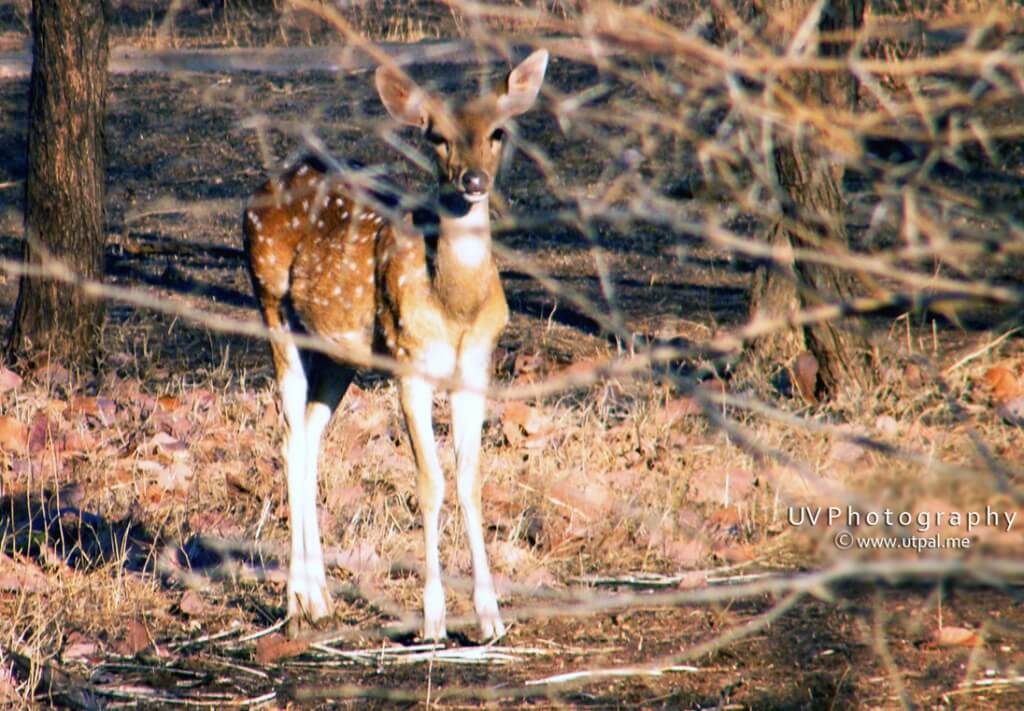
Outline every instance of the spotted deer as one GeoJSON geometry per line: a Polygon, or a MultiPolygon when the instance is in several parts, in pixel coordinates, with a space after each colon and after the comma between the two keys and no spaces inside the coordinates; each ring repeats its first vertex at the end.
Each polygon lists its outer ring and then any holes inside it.
{"type": "Polygon", "coordinates": [[[287,430],[284,444],[291,532],[291,554],[287,596],[293,628],[305,618],[312,622],[329,614],[331,602],[326,580],[316,508],[318,455],[321,436],[358,369],[376,355],[388,355],[399,363],[400,403],[418,472],[418,495],[425,541],[424,639],[446,637],[445,601],[438,548],[438,525],[445,484],[432,428],[432,395],[439,382],[449,384],[458,499],[463,513],[474,573],[474,603],[482,634],[489,639],[504,633],[483,538],[479,457],[492,350],[508,319],[508,309],[492,253],[489,196],[502,155],[506,121],[529,110],[537,98],[547,68],[548,52],[538,49],[510,72],[500,87],[455,107],[426,92],[395,67],[381,66],[375,73],[376,91],[394,121],[418,128],[435,149],[439,183],[435,247],[407,216],[401,219],[376,196],[354,184],[343,170],[331,170],[318,159],[304,159],[254,193],[243,215],[246,250],[254,286],[271,339],[272,354],[287,430]],[[346,355],[335,357],[299,348],[293,334],[303,332],[320,337],[346,355]]]}

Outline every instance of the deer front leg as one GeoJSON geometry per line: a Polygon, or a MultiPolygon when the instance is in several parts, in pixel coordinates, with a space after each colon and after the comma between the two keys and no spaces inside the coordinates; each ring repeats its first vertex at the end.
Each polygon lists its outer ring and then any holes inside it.
{"type": "Polygon", "coordinates": [[[474,575],[474,604],[483,636],[491,639],[505,634],[505,627],[501,619],[484,541],[481,507],[481,478],[479,468],[482,426],[485,415],[485,391],[489,380],[490,348],[479,347],[465,350],[461,357],[459,365],[461,381],[464,387],[453,392],[451,398],[452,422],[456,461],[457,490],[471,553],[474,575]]]}
{"type": "Polygon", "coordinates": [[[446,638],[445,599],[441,578],[439,554],[439,515],[444,496],[444,476],[438,459],[432,424],[432,410],[433,388],[430,383],[420,377],[406,377],[401,380],[400,394],[403,411],[418,471],[418,495],[422,518],[425,547],[424,617],[423,638],[437,640],[446,638]]]}

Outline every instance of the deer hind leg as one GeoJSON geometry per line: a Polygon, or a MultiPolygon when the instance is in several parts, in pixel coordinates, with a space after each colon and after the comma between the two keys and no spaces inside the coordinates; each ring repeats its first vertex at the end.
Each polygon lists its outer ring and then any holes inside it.
{"type": "Polygon", "coordinates": [[[483,636],[487,638],[501,637],[506,631],[501,619],[484,541],[481,507],[481,480],[479,466],[482,427],[485,415],[485,391],[489,380],[490,348],[473,347],[464,350],[459,359],[460,379],[464,387],[453,392],[451,396],[452,423],[456,462],[457,493],[463,514],[466,533],[471,553],[474,575],[474,604],[483,636]]]}
{"type": "Polygon", "coordinates": [[[418,498],[421,511],[425,545],[424,615],[423,638],[437,640],[446,638],[445,597],[442,584],[438,545],[439,541],[439,516],[445,488],[444,477],[438,458],[432,423],[433,386],[427,381],[418,377],[404,377],[400,384],[400,398],[412,447],[418,470],[418,498]]]}
{"type": "MultiPolygon", "coordinates": [[[[296,537],[300,538],[305,557],[304,566],[309,604],[301,610],[312,622],[330,613],[331,599],[327,585],[317,511],[318,463],[322,435],[354,376],[354,370],[319,353],[309,353],[308,358],[308,401],[306,405],[303,434],[305,447],[302,497],[298,504],[303,508],[300,519],[301,525],[293,528],[293,549],[296,537]]],[[[300,615],[293,618],[293,626],[299,626],[300,615]]]]}
{"type": "MultiPolygon", "coordinates": [[[[293,630],[298,627],[303,616],[315,620],[329,613],[329,605],[322,556],[317,554],[319,547],[316,507],[316,479],[309,476],[311,461],[315,473],[316,452],[309,450],[306,423],[306,413],[309,390],[307,366],[299,349],[289,337],[272,343],[273,354],[286,426],[284,454],[287,479],[291,537],[291,552],[288,583],[288,612],[293,630]],[[313,552],[307,545],[310,532],[315,533],[317,540],[313,552]]],[[[288,330],[283,325],[280,330],[288,330]]]]}

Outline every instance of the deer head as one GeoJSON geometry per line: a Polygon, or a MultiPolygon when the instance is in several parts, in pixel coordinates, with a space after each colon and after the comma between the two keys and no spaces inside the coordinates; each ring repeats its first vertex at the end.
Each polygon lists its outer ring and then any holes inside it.
{"type": "Polygon", "coordinates": [[[435,150],[442,201],[449,207],[462,205],[463,211],[468,205],[486,200],[495,180],[505,142],[505,124],[512,118],[529,110],[535,102],[544,79],[549,56],[547,50],[536,50],[508,74],[504,82],[492,92],[472,99],[460,106],[452,108],[445,102],[421,89],[403,73],[393,66],[380,66],[376,72],[375,83],[382,102],[390,115],[401,124],[417,127],[435,150]]]}

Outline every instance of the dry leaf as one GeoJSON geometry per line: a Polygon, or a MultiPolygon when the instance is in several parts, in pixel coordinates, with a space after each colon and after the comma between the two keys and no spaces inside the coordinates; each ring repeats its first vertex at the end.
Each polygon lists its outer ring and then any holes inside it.
{"type": "Polygon", "coordinates": [[[742,500],[749,496],[753,489],[755,478],[753,472],[741,469],[710,468],[699,470],[691,474],[688,484],[688,493],[691,500],[704,503],[711,503],[727,506],[742,500]]]}
{"type": "Polygon", "coordinates": [[[730,534],[741,526],[743,520],[740,510],[737,506],[727,506],[713,512],[707,519],[705,526],[706,529],[718,532],[726,531],[730,534]]]}
{"type": "Polygon", "coordinates": [[[173,454],[176,456],[187,453],[188,447],[187,443],[165,432],[156,432],[149,441],[149,444],[160,450],[173,454]]]}
{"type": "Polygon", "coordinates": [[[875,425],[876,429],[884,436],[891,437],[895,437],[899,435],[900,428],[896,419],[889,415],[882,415],[876,418],[875,425]]]}
{"type": "Polygon", "coordinates": [[[29,430],[25,425],[13,418],[8,416],[0,416],[0,446],[3,450],[19,454],[23,454],[27,452],[28,446],[29,430]]]}
{"type": "Polygon", "coordinates": [[[137,469],[145,473],[158,474],[162,473],[165,468],[163,464],[152,460],[138,460],[135,464],[137,469]]]}
{"type": "Polygon", "coordinates": [[[158,478],[158,486],[165,491],[184,494],[188,492],[189,486],[189,482],[192,476],[192,470],[190,466],[184,462],[180,461],[175,461],[161,471],[158,478]]]}
{"type": "Polygon", "coordinates": [[[177,411],[173,413],[169,413],[158,410],[151,415],[153,424],[155,428],[169,433],[178,439],[185,439],[191,434],[195,426],[194,422],[182,411],[177,411]]]}
{"type": "Polygon", "coordinates": [[[73,661],[91,661],[98,654],[98,644],[81,633],[77,631],[72,631],[68,636],[61,654],[62,660],[66,662],[73,661]]]}
{"type": "Polygon", "coordinates": [[[584,515],[591,521],[595,521],[608,512],[616,500],[609,488],[601,481],[590,478],[587,474],[579,472],[565,476],[550,488],[550,496],[584,515]]]}
{"type": "Polygon", "coordinates": [[[0,591],[11,592],[27,592],[34,593],[46,591],[50,586],[50,582],[39,568],[34,565],[19,562],[5,555],[0,552],[0,591]]]}
{"type": "Polygon", "coordinates": [[[363,541],[348,549],[330,551],[325,558],[325,562],[345,569],[355,574],[380,572],[388,567],[376,552],[371,544],[363,541]]]}
{"type": "Polygon", "coordinates": [[[657,424],[665,426],[670,426],[680,419],[686,417],[697,416],[703,414],[703,409],[695,398],[688,396],[681,396],[665,403],[665,406],[657,411],[656,420],[657,424]]]}
{"type": "Polygon", "coordinates": [[[70,384],[71,380],[71,376],[68,370],[56,362],[52,362],[44,366],[35,370],[34,375],[36,379],[43,383],[53,386],[65,386],[70,384]]]}
{"type": "Polygon", "coordinates": [[[904,369],[903,375],[904,381],[908,388],[915,390],[920,388],[924,383],[924,378],[920,367],[913,363],[908,363],[904,369]]]}
{"type": "Polygon", "coordinates": [[[196,388],[189,391],[186,397],[193,409],[208,409],[214,405],[217,401],[217,395],[211,390],[203,388],[196,388]]]}
{"type": "Polygon", "coordinates": [[[0,367],[0,394],[18,388],[22,384],[23,380],[22,377],[5,367],[0,367]]]}
{"type": "Polygon", "coordinates": [[[717,378],[712,378],[700,382],[697,387],[711,394],[725,394],[727,391],[726,382],[717,378]]]}
{"type": "Polygon", "coordinates": [[[681,567],[693,567],[700,563],[707,555],[708,549],[704,541],[697,538],[682,536],[669,541],[664,545],[664,556],[681,567]]]}
{"type": "Polygon", "coordinates": [[[158,410],[166,412],[172,412],[181,407],[181,403],[180,399],[174,396],[166,395],[156,397],[156,405],[158,410]]]}
{"type": "Polygon", "coordinates": [[[151,484],[145,488],[143,498],[144,502],[153,505],[157,505],[164,499],[164,490],[157,484],[151,484]]]}
{"type": "Polygon", "coordinates": [[[553,587],[558,584],[558,580],[550,570],[544,566],[539,566],[530,571],[522,580],[523,584],[538,587],[553,587]]]}
{"type": "Polygon", "coordinates": [[[360,484],[334,487],[328,491],[326,499],[326,508],[335,513],[362,500],[364,496],[364,489],[360,484]]]}
{"type": "Polygon", "coordinates": [[[39,413],[34,417],[30,426],[27,443],[29,452],[33,454],[43,451],[51,440],[51,425],[49,420],[45,414],[39,413]]]}
{"type": "Polygon", "coordinates": [[[520,401],[511,401],[505,404],[501,414],[502,429],[509,443],[514,444],[520,443],[525,438],[539,434],[547,423],[547,419],[540,412],[537,408],[529,406],[520,401]]]}
{"type": "Polygon", "coordinates": [[[808,405],[816,402],[817,379],[819,368],[818,360],[809,352],[805,351],[798,355],[793,365],[794,383],[799,394],[808,405]]]}
{"type": "Polygon", "coordinates": [[[245,534],[242,528],[233,518],[222,512],[206,509],[201,509],[188,516],[189,529],[194,532],[224,538],[243,538],[245,534]]]}
{"type": "Polygon", "coordinates": [[[67,412],[72,413],[80,413],[86,415],[99,416],[99,408],[97,398],[84,396],[76,396],[71,399],[68,407],[67,412]]]}
{"type": "Polygon", "coordinates": [[[752,544],[746,543],[731,543],[722,545],[716,545],[712,547],[715,554],[728,563],[740,563],[749,561],[754,559],[757,555],[756,549],[752,544]]]}
{"type": "Polygon", "coordinates": [[[691,571],[682,575],[677,587],[682,590],[688,590],[706,587],[707,583],[707,575],[702,571],[691,571]]]}
{"type": "Polygon", "coordinates": [[[135,656],[150,647],[154,643],[146,627],[142,621],[138,619],[134,619],[128,623],[124,638],[118,643],[115,646],[116,651],[123,656],[135,656]]]}
{"type": "Polygon", "coordinates": [[[116,415],[117,405],[115,401],[109,398],[97,397],[96,402],[98,409],[98,418],[104,425],[108,425],[112,423],[116,415]]]}
{"type": "Polygon", "coordinates": [[[981,641],[977,631],[962,627],[952,626],[946,626],[937,629],[933,640],[936,645],[944,647],[955,646],[967,646],[971,647],[976,646],[981,641]]]}
{"type": "Polygon", "coordinates": [[[513,371],[517,376],[535,372],[541,369],[545,363],[544,355],[540,353],[527,354],[521,353],[516,356],[514,362],[513,371]]]}
{"type": "Polygon", "coordinates": [[[508,571],[514,573],[524,569],[532,563],[532,556],[527,549],[511,541],[503,541],[494,547],[494,558],[508,571]]]}
{"type": "Polygon", "coordinates": [[[553,374],[552,378],[575,382],[579,380],[585,381],[599,371],[602,366],[607,364],[594,360],[581,359],[562,369],[553,374]]]}
{"type": "Polygon", "coordinates": [[[125,352],[117,352],[106,355],[106,363],[116,368],[121,368],[136,362],[135,356],[125,352]]]}
{"type": "Polygon", "coordinates": [[[257,639],[255,658],[260,665],[266,665],[274,663],[282,659],[300,654],[307,649],[309,643],[299,640],[290,640],[278,633],[274,633],[257,639]]]}
{"type": "Polygon", "coordinates": [[[192,590],[188,590],[183,594],[179,604],[179,609],[185,615],[194,617],[202,614],[206,612],[206,604],[198,592],[192,590]]]}
{"type": "Polygon", "coordinates": [[[82,431],[72,430],[62,435],[60,449],[67,453],[79,453],[92,450],[96,444],[95,439],[91,433],[87,431],[82,431]]]}
{"type": "Polygon", "coordinates": [[[230,496],[240,495],[252,496],[253,492],[248,482],[243,479],[237,472],[230,472],[225,475],[225,484],[230,496]]]}
{"type": "Polygon", "coordinates": [[[1014,398],[998,403],[996,407],[996,413],[1009,424],[1014,425],[1019,427],[1024,426],[1024,397],[1013,397],[1014,398]]]}
{"type": "Polygon", "coordinates": [[[631,494],[635,494],[639,492],[643,485],[650,482],[650,475],[644,466],[640,465],[624,469],[618,469],[604,474],[604,481],[615,490],[622,492],[624,498],[631,494]]]}
{"type": "Polygon", "coordinates": [[[830,456],[833,461],[842,463],[851,464],[856,462],[866,455],[866,449],[857,443],[845,440],[838,440],[831,445],[830,456]]]}
{"type": "Polygon", "coordinates": [[[1004,402],[1021,395],[1022,391],[1015,374],[1011,369],[1005,366],[994,366],[984,373],[985,384],[992,393],[995,402],[1004,402]]]}

